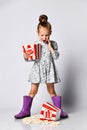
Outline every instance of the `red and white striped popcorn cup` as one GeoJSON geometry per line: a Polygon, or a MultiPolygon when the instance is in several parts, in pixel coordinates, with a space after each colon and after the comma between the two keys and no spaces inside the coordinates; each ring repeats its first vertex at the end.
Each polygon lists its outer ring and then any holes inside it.
{"type": "Polygon", "coordinates": [[[35,44],[27,44],[22,46],[23,50],[24,53],[28,53],[29,55],[29,56],[28,60],[31,61],[37,60],[41,58],[41,47],[42,49],[41,44],[37,44],[33,43],[35,44]]]}
{"type": "Polygon", "coordinates": [[[57,107],[56,107],[53,105],[47,102],[43,104],[42,103],[42,108],[40,112],[40,120],[46,120],[51,121],[55,121],[60,119],[61,109],[60,109],[57,107]]]}

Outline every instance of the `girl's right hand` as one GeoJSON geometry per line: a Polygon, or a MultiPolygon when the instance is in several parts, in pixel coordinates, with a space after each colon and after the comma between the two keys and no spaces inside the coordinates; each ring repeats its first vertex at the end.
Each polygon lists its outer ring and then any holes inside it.
{"type": "Polygon", "coordinates": [[[29,58],[29,54],[25,52],[23,54],[25,60],[28,60],[29,58]]]}

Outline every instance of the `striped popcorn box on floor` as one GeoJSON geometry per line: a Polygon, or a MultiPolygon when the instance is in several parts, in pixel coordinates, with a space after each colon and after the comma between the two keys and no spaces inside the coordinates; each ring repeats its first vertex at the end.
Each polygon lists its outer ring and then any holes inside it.
{"type": "Polygon", "coordinates": [[[61,109],[58,108],[51,104],[47,102],[43,104],[42,103],[42,108],[40,114],[40,120],[44,120],[53,121],[59,120],[60,118],[61,109]]]}
{"type": "Polygon", "coordinates": [[[28,61],[32,61],[37,60],[41,58],[41,44],[27,44],[22,46],[23,50],[24,53],[28,53],[29,55],[28,61]]]}

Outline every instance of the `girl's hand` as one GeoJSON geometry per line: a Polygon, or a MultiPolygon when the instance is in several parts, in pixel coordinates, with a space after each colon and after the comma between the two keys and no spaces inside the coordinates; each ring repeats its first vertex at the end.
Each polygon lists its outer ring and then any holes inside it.
{"type": "Polygon", "coordinates": [[[48,45],[51,52],[52,54],[54,51],[54,50],[51,44],[51,42],[48,38],[48,45]]]}
{"type": "Polygon", "coordinates": [[[48,44],[49,48],[52,48],[50,40],[48,38],[48,44]]]}
{"type": "Polygon", "coordinates": [[[23,53],[24,59],[27,60],[29,59],[29,54],[27,53],[23,53]]]}

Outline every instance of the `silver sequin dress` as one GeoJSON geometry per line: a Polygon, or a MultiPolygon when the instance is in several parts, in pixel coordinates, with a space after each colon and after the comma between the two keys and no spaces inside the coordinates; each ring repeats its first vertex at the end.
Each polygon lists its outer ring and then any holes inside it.
{"type": "Polygon", "coordinates": [[[51,53],[49,49],[48,44],[44,43],[39,41],[40,42],[36,42],[39,43],[43,46],[42,47],[41,59],[37,61],[34,61],[34,64],[31,70],[31,72],[29,76],[29,80],[28,81],[32,83],[56,83],[60,82],[60,79],[57,71],[56,68],[55,64],[54,59],[57,59],[59,56],[57,43],[55,41],[51,41],[52,46],[55,51],[53,52],[55,53],[51,53]]]}

